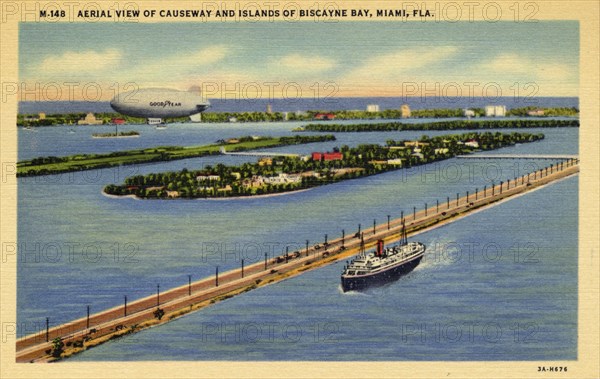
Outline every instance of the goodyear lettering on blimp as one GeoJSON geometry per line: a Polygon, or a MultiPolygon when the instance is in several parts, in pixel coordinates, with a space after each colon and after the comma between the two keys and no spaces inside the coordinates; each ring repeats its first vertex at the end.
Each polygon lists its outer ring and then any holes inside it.
{"type": "Polygon", "coordinates": [[[167,107],[181,107],[181,103],[177,102],[172,102],[168,100],[164,101],[158,102],[150,102],[149,104],[150,106],[167,107]]]}
{"type": "Polygon", "coordinates": [[[134,117],[151,118],[172,118],[190,116],[198,114],[206,110],[211,104],[201,96],[199,92],[195,91],[183,91],[171,89],[159,88],[148,88],[146,89],[138,89],[118,94],[111,100],[110,105],[114,110],[122,114],[134,117]]]}

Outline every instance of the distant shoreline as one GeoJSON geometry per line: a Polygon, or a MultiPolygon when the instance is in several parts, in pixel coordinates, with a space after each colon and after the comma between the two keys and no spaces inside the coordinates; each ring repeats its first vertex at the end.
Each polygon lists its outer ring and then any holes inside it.
{"type": "MultiPolygon", "coordinates": [[[[267,104],[271,103],[274,111],[305,111],[313,109],[327,109],[331,110],[352,109],[363,109],[367,104],[378,103],[381,110],[396,109],[403,103],[409,104],[412,109],[441,108],[458,108],[484,106],[491,102],[489,98],[483,97],[472,97],[466,96],[441,98],[443,101],[435,103],[431,100],[440,98],[430,97],[372,96],[357,96],[353,97],[336,97],[315,99],[311,97],[286,99],[282,98],[276,98],[254,99],[244,102],[243,110],[235,99],[210,99],[214,112],[259,112],[264,111],[267,104]]],[[[114,112],[108,100],[91,103],[87,101],[57,101],[53,102],[25,101],[18,102],[18,114],[32,114],[43,112],[47,114],[64,113],[67,109],[74,113],[83,113],[92,112],[103,113],[114,112]]],[[[511,96],[502,96],[492,102],[504,104],[510,109],[529,105],[552,107],[580,107],[580,101],[578,96],[543,96],[527,98],[530,102],[526,104],[511,96]]]]}
{"type": "MultiPolygon", "coordinates": [[[[207,111],[202,113],[201,124],[223,123],[282,122],[286,123],[296,121],[303,122],[340,120],[373,120],[440,119],[456,118],[463,119],[503,118],[512,117],[521,118],[546,119],[556,117],[579,117],[579,109],[575,106],[551,106],[546,103],[539,103],[544,105],[534,105],[514,104],[518,106],[495,105],[467,104],[457,107],[457,104],[439,105],[434,108],[411,107],[406,101],[382,104],[375,100],[376,104],[370,103],[354,105],[349,103],[343,104],[339,107],[324,103],[322,107],[312,104],[305,110],[295,110],[291,111],[285,106],[280,106],[271,111],[273,105],[269,103],[269,111],[259,110],[237,109],[233,111],[207,111]]],[[[38,114],[21,112],[17,114],[16,126],[51,126],[75,123],[81,119],[82,113],[74,113],[74,108],[69,108],[62,113],[42,112],[38,114]]],[[[127,116],[111,111],[88,112],[108,125],[112,119],[119,118],[123,119],[126,124],[144,124],[147,118],[127,116]]],[[[171,117],[162,120],[166,123],[189,123],[189,117],[171,117]]]]}

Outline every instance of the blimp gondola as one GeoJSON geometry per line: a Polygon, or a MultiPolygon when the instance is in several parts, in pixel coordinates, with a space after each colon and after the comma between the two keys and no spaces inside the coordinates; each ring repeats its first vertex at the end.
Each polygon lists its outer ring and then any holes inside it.
{"type": "Polygon", "coordinates": [[[192,121],[196,122],[200,121],[201,112],[205,111],[210,105],[209,101],[202,97],[198,91],[182,91],[173,89],[159,88],[149,88],[145,89],[138,89],[121,93],[115,96],[110,102],[110,106],[117,112],[128,116],[145,118],[148,124],[162,124],[164,119],[182,117],[189,117],[192,121]]]}

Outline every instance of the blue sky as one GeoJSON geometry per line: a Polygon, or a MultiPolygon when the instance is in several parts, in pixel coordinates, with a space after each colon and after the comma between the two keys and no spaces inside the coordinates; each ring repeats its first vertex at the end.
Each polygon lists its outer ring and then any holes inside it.
{"type": "Polygon", "coordinates": [[[19,37],[20,80],[26,83],[73,81],[83,83],[92,81],[107,89],[115,82],[120,86],[132,81],[141,87],[166,87],[183,89],[212,82],[211,91],[232,90],[256,92],[256,82],[263,98],[269,96],[268,89],[274,88],[274,97],[280,97],[284,83],[297,83],[303,90],[303,96],[312,96],[314,90],[309,89],[316,81],[321,86],[329,82],[336,83],[336,96],[401,96],[408,90],[419,96],[423,90],[451,95],[459,91],[461,96],[480,95],[483,88],[501,88],[503,96],[514,96],[517,82],[521,95],[532,94],[539,96],[577,96],[579,75],[579,24],[574,21],[546,21],[537,23],[489,22],[436,23],[432,22],[348,22],[330,23],[298,22],[294,23],[280,22],[238,23],[231,22],[135,24],[107,23],[21,23],[19,37]],[[527,83],[536,83],[533,87],[524,88],[527,83]]]}

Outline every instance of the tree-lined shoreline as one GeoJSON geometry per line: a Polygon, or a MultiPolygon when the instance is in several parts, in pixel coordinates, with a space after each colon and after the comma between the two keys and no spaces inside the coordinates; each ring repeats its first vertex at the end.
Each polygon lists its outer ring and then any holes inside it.
{"type": "Polygon", "coordinates": [[[505,128],[510,129],[533,128],[568,127],[579,127],[579,119],[565,120],[530,120],[514,119],[512,120],[456,120],[421,123],[392,122],[380,123],[343,124],[337,123],[313,123],[294,130],[298,132],[310,131],[311,132],[380,132],[385,131],[430,130],[469,130],[492,129],[500,129],[505,128]]]}
{"type": "Polygon", "coordinates": [[[311,156],[301,157],[293,157],[281,156],[264,159],[256,163],[247,163],[237,166],[228,166],[220,163],[214,166],[208,166],[201,170],[190,170],[186,169],[176,172],[154,173],[127,177],[122,185],[109,184],[104,189],[105,193],[118,196],[135,196],[142,199],[159,199],[234,198],[274,194],[297,191],[351,179],[359,178],[447,159],[481,150],[492,150],[518,143],[534,142],[544,138],[544,134],[487,132],[479,133],[472,132],[431,137],[425,136],[415,141],[403,140],[399,141],[388,140],[386,146],[375,144],[366,144],[351,148],[345,145],[331,153],[315,153],[311,156]]]}

